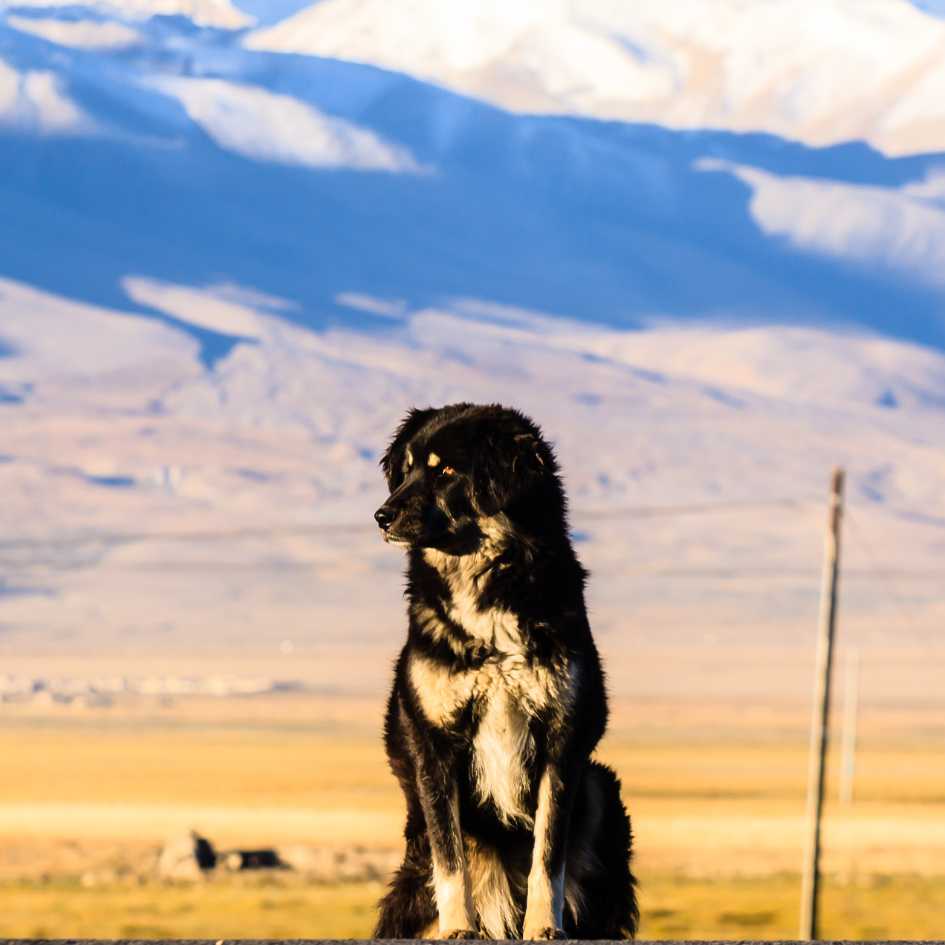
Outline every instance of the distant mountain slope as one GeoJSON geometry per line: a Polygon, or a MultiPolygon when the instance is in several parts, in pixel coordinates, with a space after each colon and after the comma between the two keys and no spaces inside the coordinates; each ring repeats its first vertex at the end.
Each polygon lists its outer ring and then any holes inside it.
{"type": "MultiPolygon", "coordinates": [[[[0,652],[113,652],[127,649],[275,652],[284,639],[307,652],[356,643],[392,648],[402,631],[401,550],[384,545],[370,515],[386,495],[376,458],[406,406],[463,400],[511,402],[535,415],[557,446],[571,499],[576,542],[593,575],[591,599],[595,629],[608,649],[650,644],[807,645],[815,624],[825,484],[832,463],[847,467],[850,520],[844,562],[844,641],[873,645],[934,643],[945,618],[941,596],[945,495],[945,356],[901,343],[808,329],[662,329],[624,333],[476,303],[390,315],[388,331],[307,331],[273,313],[273,302],[221,287],[206,290],[137,281],[130,290],[149,304],[251,336],[206,370],[186,332],[121,311],[81,305],[13,283],[0,281],[0,333],[8,352],[0,361],[0,492],[0,652]]],[[[350,302],[383,309],[381,299],[350,302]]]]}
{"type": "MultiPolygon", "coordinates": [[[[945,194],[942,153],[890,156],[860,141],[820,148],[764,133],[682,129],[572,114],[522,114],[377,65],[245,48],[243,18],[271,13],[263,4],[144,0],[132,6],[14,6],[0,13],[0,233],[0,648],[258,646],[392,640],[400,632],[399,553],[382,545],[369,515],[384,494],[375,459],[406,406],[460,399],[507,400],[533,412],[559,446],[573,500],[576,541],[595,572],[594,623],[611,640],[793,642],[815,614],[824,482],[833,462],[849,467],[851,506],[867,540],[851,547],[844,604],[860,640],[927,642],[940,629],[945,485],[945,194]],[[904,580],[914,624],[903,632],[885,574],[904,580]]],[[[486,5],[486,24],[506,21],[486,5]]],[[[615,24],[632,5],[613,5],[615,24]]],[[[527,42],[512,57],[529,63],[527,42]]],[[[819,49],[819,34],[797,51],[819,49]]]]}
{"type": "Polygon", "coordinates": [[[245,42],[250,48],[318,55],[379,65],[432,81],[516,111],[581,115],[614,120],[654,122],[676,128],[763,131],[819,145],[861,138],[890,154],[945,150],[945,25],[906,0],[632,0],[519,0],[515,2],[443,3],[438,0],[324,0],[275,25],[252,33],[245,42]]]}
{"type": "Polygon", "coordinates": [[[0,274],[97,304],[150,310],[122,290],[128,276],[196,286],[230,280],[293,304],[287,316],[313,328],[338,322],[380,326],[384,319],[337,303],[346,292],[403,300],[414,308],[466,296],[624,327],[640,327],[660,317],[857,326],[932,345],[944,345],[942,265],[945,216],[937,155],[890,159],[860,143],[819,150],[769,136],[681,130],[584,118],[516,115],[394,73],[348,62],[241,50],[235,33],[195,27],[180,19],[156,18],[134,23],[143,42],[110,50],[73,48],[9,27],[0,54],[0,142],[3,158],[0,274]]]}

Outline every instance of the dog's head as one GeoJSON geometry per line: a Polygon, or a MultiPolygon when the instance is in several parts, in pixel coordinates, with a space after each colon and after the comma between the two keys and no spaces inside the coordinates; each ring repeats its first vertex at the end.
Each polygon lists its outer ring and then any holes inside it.
{"type": "Polygon", "coordinates": [[[496,405],[455,404],[440,408],[412,409],[398,428],[381,462],[391,494],[374,516],[387,541],[423,548],[435,548],[455,555],[476,551],[499,514],[514,522],[538,502],[545,505],[544,515],[554,518],[559,509],[548,507],[548,500],[564,509],[554,456],[536,424],[519,412],[496,405]]]}

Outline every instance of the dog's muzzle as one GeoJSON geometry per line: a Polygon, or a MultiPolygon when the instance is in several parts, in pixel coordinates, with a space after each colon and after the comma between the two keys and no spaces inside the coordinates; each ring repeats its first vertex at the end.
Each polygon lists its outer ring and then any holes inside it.
{"type": "Polygon", "coordinates": [[[380,528],[385,532],[389,530],[393,522],[396,517],[396,513],[388,506],[384,505],[377,510],[374,514],[374,518],[380,528]]]}

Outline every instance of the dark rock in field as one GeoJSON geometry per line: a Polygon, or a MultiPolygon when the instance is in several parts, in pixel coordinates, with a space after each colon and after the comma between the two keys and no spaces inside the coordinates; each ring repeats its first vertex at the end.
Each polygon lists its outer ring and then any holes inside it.
{"type": "Polygon", "coordinates": [[[191,830],[190,835],[169,840],[160,851],[157,864],[157,873],[161,879],[173,881],[192,881],[201,879],[217,865],[217,855],[210,841],[191,830]]]}
{"type": "Polygon", "coordinates": [[[280,857],[279,853],[273,849],[256,849],[252,850],[232,850],[221,854],[221,863],[229,871],[236,871],[270,869],[284,869],[289,867],[280,857]]]}

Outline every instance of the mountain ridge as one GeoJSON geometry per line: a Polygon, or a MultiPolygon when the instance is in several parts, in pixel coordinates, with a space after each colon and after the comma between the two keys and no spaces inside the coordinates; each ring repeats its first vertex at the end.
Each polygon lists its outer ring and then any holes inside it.
{"type": "Polygon", "coordinates": [[[511,5],[495,2],[450,6],[427,0],[322,0],[271,26],[250,32],[244,43],[252,49],[313,54],[384,66],[472,95],[515,112],[572,114],[613,120],[653,122],[680,129],[762,130],[819,146],[859,138],[890,154],[945,150],[941,121],[945,82],[937,65],[945,48],[945,25],[908,0],[775,0],[662,3],[656,0],[622,4],[607,0],[527,0],[511,5]]]}
{"type": "Polygon", "coordinates": [[[275,14],[261,3],[224,5],[193,20],[175,0],[143,0],[121,16],[106,2],[80,8],[11,6],[0,21],[0,388],[3,606],[0,652],[154,648],[271,648],[287,638],[311,646],[388,642],[398,632],[400,556],[380,542],[370,514],[384,496],[376,458],[407,406],[458,400],[508,401],[534,414],[558,446],[571,495],[576,542],[594,573],[594,624],[611,647],[660,638],[794,645],[816,614],[823,492],[831,465],[848,468],[852,514],[880,555],[853,545],[844,607],[852,640],[927,645],[941,627],[940,572],[945,484],[945,287],[941,278],[945,223],[941,153],[892,156],[860,140],[821,148],[762,131],[694,130],[568,114],[522,114],[377,65],[243,48],[252,29],[212,19],[275,14]],[[882,573],[904,575],[914,625],[903,628],[882,573]]]}
{"type": "MultiPolygon", "coordinates": [[[[260,292],[293,298],[313,326],[345,316],[333,301],[344,292],[405,299],[416,308],[464,295],[632,328],[654,317],[851,323],[940,347],[945,341],[939,256],[919,249],[939,244],[945,223],[937,194],[921,192],[943,160],[937,155],[890,159],[859,143],[820,150],[759,134],[695,133],[569,117],[518,116],[376,68],[305,57],[242,53],[211,32],[179,33],[162,24],[156,41],[171,57],[155,61],[150,52],[104,54],[61,49],[29,35],[4,52],[9,69],[52,77],[42,88],[55,90],[53,113],[80,116],[73,128],[52,131],[13,119],[1,133],[9,172],[3,184],[10,252],[0,266],[8,276],[112,306],[130,304],[119,288],[127,273],[196,285],[237,270],[260,292]],[[806,207],[833,200],[827,238],[805,223],[806,207]],[[73,242],[57,221],[64,215],[82,223],[82,240],[73,242]],[[60,272],[34,271],[45,251],[62,261],[60,272]],[[875,235],[865,249],[859,242],[864,220],[875,235]],[[150,227],[136,227],[136,214],[147,216],[150,227]],[[68,260],[82,260],[70,279],[68,260]]],[[[378,321],[362,312],[362,325],[378,321]]]]}

